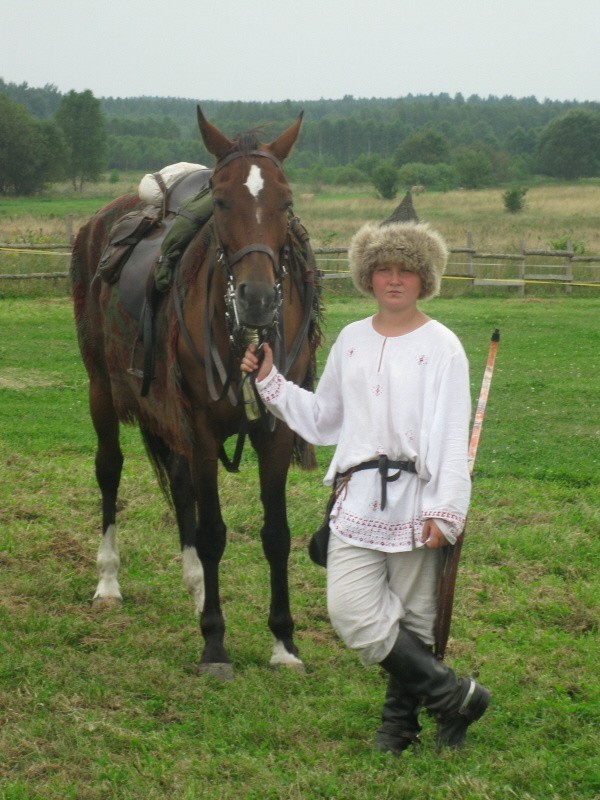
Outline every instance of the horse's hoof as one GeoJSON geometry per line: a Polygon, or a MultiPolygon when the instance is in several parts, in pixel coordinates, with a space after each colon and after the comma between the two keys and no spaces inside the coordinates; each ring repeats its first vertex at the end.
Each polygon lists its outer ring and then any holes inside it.
{"type": "Polygon", "coordinates": [[[294,672],[300,675],[306,674],[305,666],[301,660],[297,662],[293,662],[275,663],[271,662],[271,666],[275,668],[284,668],[294,672]]]}
{"type": "Polygon", "coordinates": [[[120,609],[123,603],[122,598],[114,597],[107,597],[95,596],[92,601],[92,608],[101,611],[105,610],[120,609]]]}
{"type": "Polygon", "coordinates": [[[216,678],[219,680],[224,682],[233,680],[234,674],[232,664],[228,663],[209,663],[200,662],[198,669],[198,675],[208,675],[216,678]]]}
{"type": "Polygon", "coordinates": [[[284,667],[292,670],[302,675],[305,671],[304,665],[300,658],[287,650],[281,641],[276,641],[273,647],[272,657],[270,661],[270,666],[275,667],[284,667]]]}

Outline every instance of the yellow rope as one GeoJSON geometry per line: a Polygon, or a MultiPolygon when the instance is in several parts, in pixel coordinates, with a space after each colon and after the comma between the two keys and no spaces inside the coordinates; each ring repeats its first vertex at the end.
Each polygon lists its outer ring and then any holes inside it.
{"type": "MultiPolygon", "coordinates": [[[[590,283],[571,281],[547,280],[538,279],[534,280],[514,278],[503,279],[499,278],[490,278],[470,276],[456,276],[444,275],[442,280],[457,280],[470,281],[481,280],[492,281],[496,283],[510,283],[515,284],[516,280],[520,284],[528,284],[535,285],[539,284],[556,285],[562,285],[599,288],[600,282],[590,283]]],[[[330,272],[342,276],[350,276],[349,270],[333,270],[321,269],[320,271],[324,273],[330,272]]]]}
{"type": "Polygon", "coordinates": [[[62,252],[42,250],[27,248],[20,249],[12,247],[0,247],[0,251],[21,254],[43,255],[66,256],[70,257],[71,251],[62,252]]]}

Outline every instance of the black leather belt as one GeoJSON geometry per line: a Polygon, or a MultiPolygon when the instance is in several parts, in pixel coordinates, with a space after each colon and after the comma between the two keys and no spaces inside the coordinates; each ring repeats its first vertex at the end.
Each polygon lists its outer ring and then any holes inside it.
{"type": "Polygon", "coordinates": [[[416,467],[414,461],[398,461],[390,460],[386,455],[382,455],[375,459],[363,462],[344,471],[336,474],[336,483],[340,480],[348,478],[355,472],[370,469],[378,469],[381,479],[381,509],[384,510],[386,505],[387,491],[387,483],[392,482],[398,479],[402,471],[416,473],[416,467]],[[398,471],[392,475],[388,475],[389,469],[398,471]]]}

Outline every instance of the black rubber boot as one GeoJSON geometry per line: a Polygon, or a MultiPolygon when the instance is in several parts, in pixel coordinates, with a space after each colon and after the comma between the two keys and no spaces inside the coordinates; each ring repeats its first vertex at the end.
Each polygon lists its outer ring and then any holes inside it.
{"type": "Polygon", "coordinates": [[[418,721],[418,714],[420,707],[420,700],[406,693],[401,683],[395,676],[390,674],[388,680],[388,686],[382,712],[382,723],[378,729],[376,734],[374,747],[378,752],[399,755],[412,744],[418,746],[421,727],[418,721]]]}
{"type": "Polygon", "coordinates": [[[423,705],[438,721],[437,747],[460,748],[463,744],[468,726],[482,716],[488,706],[490,697],[489,691],[470,679],[457,678],[454,672],[442,662],[438,660],[421,640],[413,633],[404,628],[401,623],[398,637],[391,652],[381,664],[389,673],[399,680],[407,694],[421,699],[423,705]]]}
{"type": "Polygon", "coordinates": [[[442,716],[438,716],[436,742],[438,751],[445,747],[455,749],[460,749],[464,743],[468,726],[479,719],[487,709],[490,699],[490,692],[484,687],[478,684],[473,679],[458,679],[463,686],[463,697],[460,708],[455,712],[442,716]]]}

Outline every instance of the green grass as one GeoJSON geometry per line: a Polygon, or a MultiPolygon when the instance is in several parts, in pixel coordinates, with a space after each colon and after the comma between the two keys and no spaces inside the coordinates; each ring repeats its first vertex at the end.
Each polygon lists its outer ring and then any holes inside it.
{"type": "MultiPolygon", "coordinates": [[[[292,602],[306,675],[269,669],[268,576],[259,541],[256,468],[251,450],[246,450],[240,476],[223,474],[223,504],[230,535],[221,573],[228,643],[237,677],[226,685],[195,675],[201,642],[190,600],[183,589],[174,519],[158,491],[135,429],[124,430],[125,467],[119,521],[124,606],[102,614],[91,608],[100,521],[98,492],[93,475],[94,439],[88,417],[85,374],[77,352],[70,303],[64,298],[6,298],[0,302],[0,787],[1,800],[212,799],[468,800],[592,800],[600,791],[597,763],[598,481],[599,299],[441,298],[424,307],[460,335],[471,362],[473,398],[477,398],[492,330],[499,326],[501,339],[475,472],[474,492],[463,553],[448,661],[462,673],[476,672],[494,694],[491,710],[469,735],[469,746],[460,754],[435,756],[431,723],[426,719],[422,752],[396,760],[370,751],[385,687],[379,669],[364,669],[336,638],[325,615],[324,574],[307,559],[307,538],[321,520],[327,490],[320,484],[329,449],[318,450],[319,473],[290,472],[289,513],[293,536],[290,570],[292,602]]],[[[342,324],[372,311],[367,300],[327,289],[325,353],[342,324]]]]}

